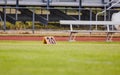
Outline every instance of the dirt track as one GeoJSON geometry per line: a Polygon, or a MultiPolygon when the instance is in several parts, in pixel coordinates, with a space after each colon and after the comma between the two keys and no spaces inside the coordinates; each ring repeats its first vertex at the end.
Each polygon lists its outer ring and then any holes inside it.
{"type": "MultiPolygon", "coordinates": [[[[4,33],[0,34],[0,40],[15,40],[30,41],[42,41],[45,35],[46,36],[55,36],[56,41],[68,41],[69,39],[69,32],[63,31],[54,31],[48,30],[34,31],[37,33],[35,34],[30,33],[30,31],[18,31],[12,30],[14,31],[10,30],[12,31],[9,30],[8,32],[7,30],[5,34],[3,31],[0,31],[4,33]],[[23,34],[23,32],[26,33],[24,32],[28,32],[31,34],[23,34]]],[[[106,41],[106,36],[105,38],[106,34],[100,34],[102,33],[98,34],[94,33],[95,34],[91,34],[91,37],[89,33],[81,33],[76,35],[79,35],[76,37],[76,41],[106,41]]],[[[113,36],[113,41],[120,41],[120,35],[118,34],[113,34],[116,36],[113,36]]]]}
{"type": "MultiPolygon", "coordinates": [[[[0,36],[0,40],[15,40],[28,41],[42,41],[44,37],[40,36],[0,36]]],[[[76,37],[76,41],[105,41],[106,37],[89,37],[91,36],[86,37],[82,37],[78,36],[80,37],[76,37]]],[[[55,36],[56,41],[68,41],[69,37],[67,36],[55,36]]],[[[114,36],[113,41],[120,41],[120,38],[119,37],[115,37],[114,36]]]]}

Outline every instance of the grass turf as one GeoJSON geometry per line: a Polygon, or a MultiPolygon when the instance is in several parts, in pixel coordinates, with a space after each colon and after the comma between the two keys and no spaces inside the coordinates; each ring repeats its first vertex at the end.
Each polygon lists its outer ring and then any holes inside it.
{"type": "Polygon", "coordinates": [[[57,44],[55,45],[43,45],[42,42],[24,41],[0,41],[0,75],[120,75],[120,43],[118,42],[109,43],[103,42],[61,42],[57,42],[57,44]]]}

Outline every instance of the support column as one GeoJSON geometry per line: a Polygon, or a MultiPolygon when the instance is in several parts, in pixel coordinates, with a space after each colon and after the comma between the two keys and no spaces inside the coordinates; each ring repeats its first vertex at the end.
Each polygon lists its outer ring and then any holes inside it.
{"type": "Polygon", "coordinates": [[[79,20],[81,20],[81,14],[80,16],[81,10],[81,4],[82,0],[79,0],[79,20]]]}
{"type": "Polygon", "coordinates": [[[17,13],[19,5],[19,0],[16,0],[16,7],[15,16],[17,21],[18,19],[18,11],[17,13]]]}
{"type": "Polygon", "coordinates": [[[4,24],[3,29],[5,33],[6,30],[6,12],[7,0],[5,0],[5,5],[3,9],[4,15],[4,24]]]}
{"type": "MultiPolygon", "coordinates": [[[[49,11],[50,0],[47,0],[47,10],[49,11]]],[[[47,13],[47,21],[49,21],[49,13],[47,13]]]]}
{"type": "Polygon", "coordinates": [[[33,14],[32,25],[32,32],[34,35],[35,27],[35,9],[33,7],[33,14]]]}
{"type": "MultiPolygon", "coordinates": [[[[108,18],[109,22],[111,19],[111,12],[112,11],[108,10],[108,18]]],[[[112,3],[110,3],[109,6],[110,8],[112,5],[112,3]]],[[[111,2],[111,0],[108,1],[111,2]]]]}
{"type": "MultiPolygon", "coordinates": [[[[92,21],[92,15],[93,17],[92,13],[92,9],[90,8],[89,12],[90,10],[90,21],[92,21]]],[[[90,31],[92,29],[92,25],[90,25],[90,31]]]]}

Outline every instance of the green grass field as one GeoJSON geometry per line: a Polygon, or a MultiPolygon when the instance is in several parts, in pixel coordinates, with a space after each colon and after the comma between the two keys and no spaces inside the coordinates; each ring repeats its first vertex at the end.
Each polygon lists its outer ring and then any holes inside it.
{"type": "Polygon", "coordinates": [[[107,43],[107,42],[65,42],[57,42],[57,44],[55,45],[45,45],[41,43],[43,42],[35,41],[0,41],[0,75],[120,75],[120,43],[118,42],[107,43]]]}

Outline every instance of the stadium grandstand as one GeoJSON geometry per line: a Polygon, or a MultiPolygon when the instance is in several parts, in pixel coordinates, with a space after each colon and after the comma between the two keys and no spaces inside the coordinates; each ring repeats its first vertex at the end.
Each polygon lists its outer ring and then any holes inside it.
{"type": "Polygon", "coordinates": [[[27,21],[32,21],[33,23],[32,22],[33,26],[36,21],[44,25],[46,25],[50,22],[59,22],[61,20],[88,20],[93,21],[91,20],[96,20],[96,13],[97,15],[97,20],[104,20],[108,21],[112,19],[111,18],[112,14],[119,11],[120,9],[120,0],[0,0],[0,16],[1,24],[3,24],[3,29],[6,30],[6,22],[8,22],[14,25],[17,21],[21,21],[25,23],[27,21]],[[104,13],[99,13],[102,12],[104,13]]]}

